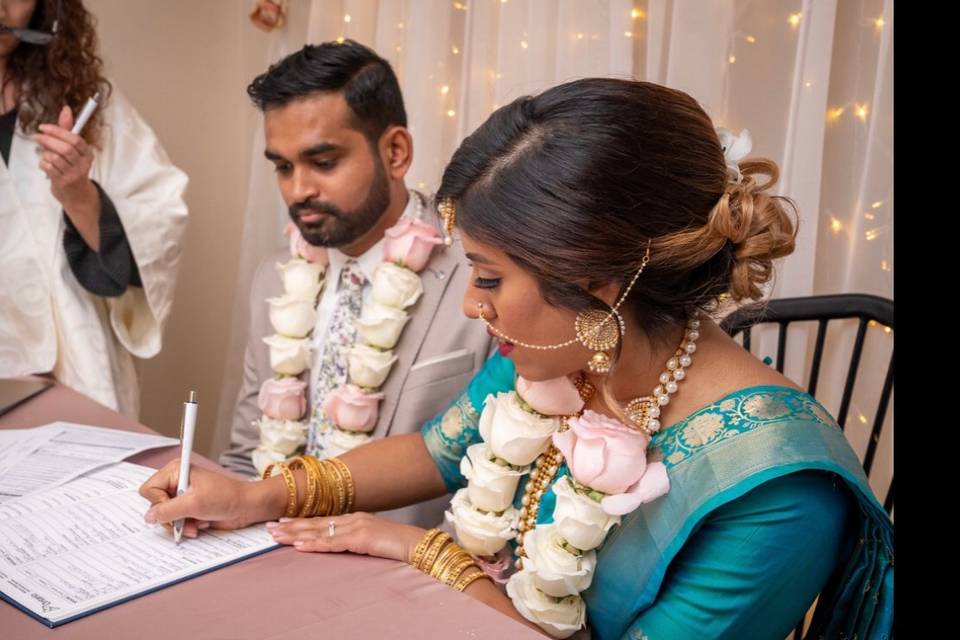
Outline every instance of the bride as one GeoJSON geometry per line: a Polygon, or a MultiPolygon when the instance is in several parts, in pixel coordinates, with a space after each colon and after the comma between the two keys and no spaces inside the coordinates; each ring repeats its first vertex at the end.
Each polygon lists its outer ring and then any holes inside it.
{"type": "Polygon", "coordinates": [[[354,552],[402,561],[553,637],[566,638],[588,625],[594,638],[784,638],[820,594],[811,632],[814,637],[889,637],[892,621],[892,524],[871,492],[857,460],[833,418],[813,397],[742,349],[709,317],[721,299],[756,300],[773,275],[773,261],[794,250],[792,203],[770,193],[779,171],[769,159],[747,159],[749,136],[716,131],[702,108],[687,94],[649,82],[585,78],[503,106],[461,144],[444,173],[437,201],[450,233],[457,229],[474,272],[463,309],[500,339],[500,348],[457,400],[416,434],[387,438],[329,460],[299,457],[254,484],[195,468],[187,494],[174,498],[178,465],[171,461],[140,490],[152,503],[146,521],[168,523],[187,516],[189,536],[205,527],[232,528],[264,521],[276,540],[305,552],[354,552]],[[452,492],[448,531],[419,529],[368,514],[432,498],[452,492]]]}

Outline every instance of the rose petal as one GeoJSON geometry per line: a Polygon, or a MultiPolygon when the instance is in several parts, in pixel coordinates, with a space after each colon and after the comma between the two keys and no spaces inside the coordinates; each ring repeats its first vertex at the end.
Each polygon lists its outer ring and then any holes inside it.
{"type": "Polygon", "coordinates": [[[576,472],[575,479],[582,484],[589,486],[591,480],[595,478],[603,471],[606,461],[606,441],[601,438],[579,438],[574,451],[572,471],[575,467],[576,472]]]}
{"type": "Polygon", "coordinates": [[[666,494],[671,487],[665,465],[661,462],[649,462],[646,471],[639,481],[629,488],[626,493],[605,497],[601,502],[601,506],[606,513],[613,515],[623,515],[631,512],[641,505],[652,501],[666,494]]]}

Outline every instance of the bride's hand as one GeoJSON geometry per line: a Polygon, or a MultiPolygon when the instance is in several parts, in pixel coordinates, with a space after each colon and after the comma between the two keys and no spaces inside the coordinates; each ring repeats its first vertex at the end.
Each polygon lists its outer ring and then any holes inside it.
{"type": "Polygon", "coordinates": [[[386,558],[408,562],[414,548],[427,531],[418,527],[398,523],[388,519],[361,512],[329,517],[301,518],[281,518],[279,522],[269,522],[265,524],[277,543],[294,546],[297,550],[311,552],[349,552],[386,558]]]}

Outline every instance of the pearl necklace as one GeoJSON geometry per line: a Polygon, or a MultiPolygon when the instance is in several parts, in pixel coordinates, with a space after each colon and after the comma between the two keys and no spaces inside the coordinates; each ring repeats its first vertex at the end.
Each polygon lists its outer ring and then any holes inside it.
{"type": "MultiPolygon", "coordinates": [[[[696,341],[699,337],[700,322],[695,314],[688,322],[680,345],[672,357],[667,361],[666,368],[659,377],[660,384],[653,390],[653,395],[636,398],[627,405],[626,412],[634,426],[651,437],[660,427],[659,417],[661,412],[660,407],[667,405],[678,389],[678,383],[686,377],[686,368],[692,365],[692,355],[696,350],[696,341]]],[[[546,451],[537,458],[521,499],[521,508],[519,517],[516,553],[518,557],[516,564],[517,570],[522,569],[522,558],[526,556],[523,546],[524,535],[535,527],[543,494],[551,484],[563,460],[563,453],[551,443],[546,451]]],[[[596,389],[581,376],[575,383],[585,404],[591,398],[596,389]]],[[[560,433],[569,429],[568,421],[572,416],[564,416],[561,420],[560,433]]]]}
{"type": "Polygon", "coordinates": [[[625,408],[625,412],[635,426],[650,437],[660,429],[661,425],[659,418],[661,414],[661,408],[670,402],[670,396],[678,391],[678,383],[686,378],[686,368],[692,365],[692,355],[697,349],[696,342],[700,335],[700,322],[695,314],[687,323],[683,339],[672,357],[667,361],[665,370],[660,374],[658,386],[654,388],[651,396],[642,396],[631,401],[625,408]]]}

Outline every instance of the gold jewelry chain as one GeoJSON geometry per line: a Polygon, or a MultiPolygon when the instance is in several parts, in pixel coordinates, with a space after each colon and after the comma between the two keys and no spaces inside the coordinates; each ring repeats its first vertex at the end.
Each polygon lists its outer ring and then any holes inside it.
{"type": "MultiPolygon", "coordinates": [[[[563,348],[581,341],[577,336],[562,343],[551,345],[535,345],[516,340],[508,336],[493,326],[483,315],[483,302],[477,302],[478,316],[495,335],[505,341],[521,347],[536,350],[554,350],[563,348]]],[[[649,262],[651,241],[648,240],[646,251],[640,267],[631,280],[626,289],[604,320],[597,324],[586,338],[597,336],[608,321],[619,315],[618,310],[649,262]]]]}

